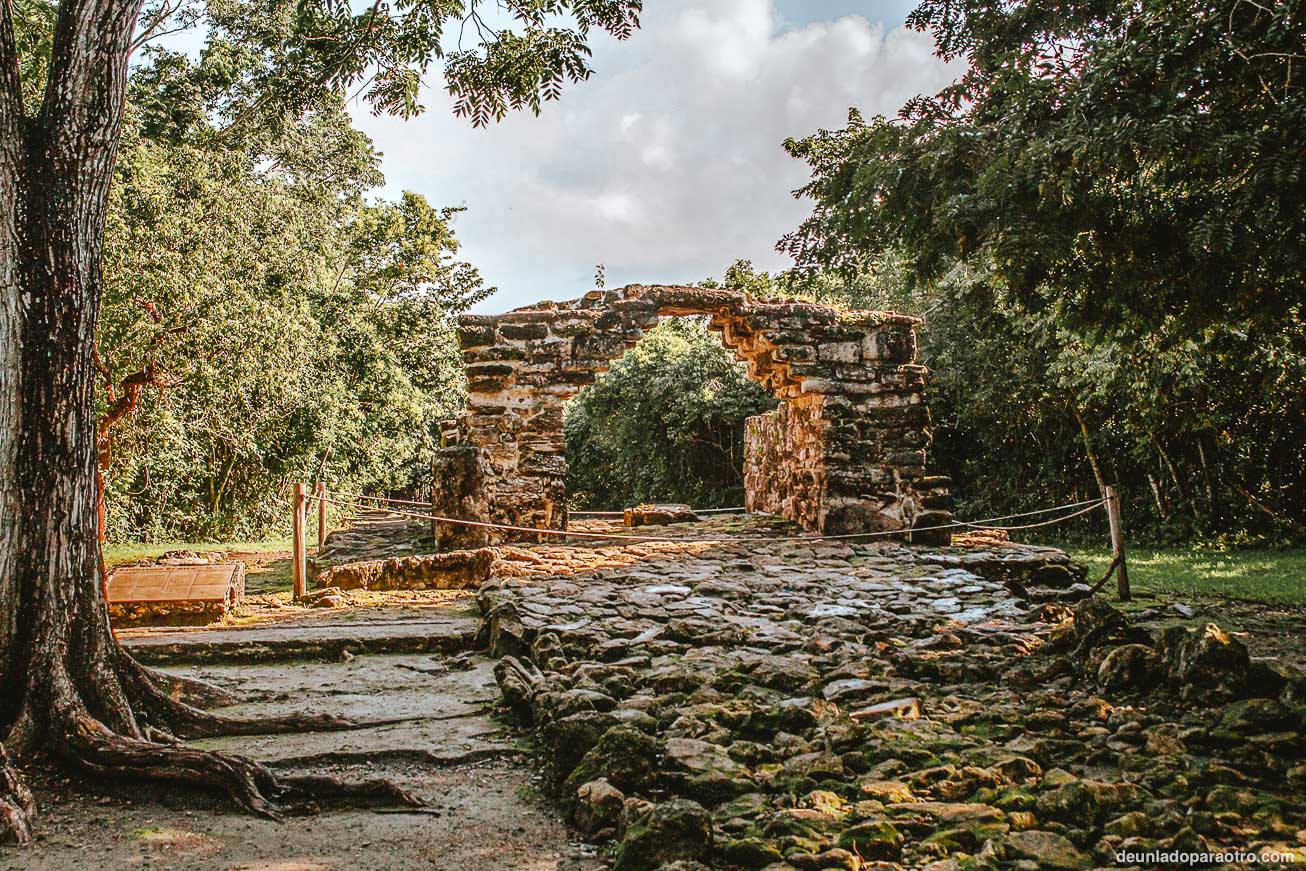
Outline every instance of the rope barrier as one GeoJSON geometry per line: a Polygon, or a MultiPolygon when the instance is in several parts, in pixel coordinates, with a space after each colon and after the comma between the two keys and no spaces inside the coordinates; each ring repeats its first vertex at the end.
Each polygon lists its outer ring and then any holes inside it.
{"type": "MultiPolygon", "coordinates": [[[[607,516],[620,517],[624,516],[625,511],[568,511],[569,516],[600,517],[607,516]]],[[[737,507],[721,508],[691,508],[690,510],[696,514],[709,514],[718,513],[741,512],[746,511],[746,508],[742,506],[737,507]]]]}
{"type": "MultiPolygon", "coordinates": [[[[396,504],[403,504],[426,507],[431,505],[429,500],[424,501],[416,500],[397,499],[388,497],[369,496],[360,494],[348,498],[362,500],[375,501],[396,504]]],[[[309,500],[316,500],[320,498],[316,494],[305,496],[309,500]]]]}
{"type": "MultiPolygon", "coordinates": [[[[1013,531],[1037,528],[1056,524],[1090,512],[1104,504],[1106,500],[1098,500],[1084,508],[1071,514],[1036,523],[1007,526],[989,526],[983,525],[979,522],[953,521],[954,525],[983,530],[996,530],[1013,531]]],[[[1059,509],[1043,509],[1041,513],[1046,513],[1050,511],[1059,509]]],[[[1068,506],[1060,506],[1064,508],[1068,506]]]]}
{"type": "Polygon", "coordinates": [[[308,498],[321,499],[329,503],[368,510],[382,510],[398,516],[476,527],[563,537],[640,542],[696,544],[715,544],[773,542],[813,542],[867,538],[960,528],[980,529],[996,531],[1025,529],[1051,525],[1085,514],[1103,504],[1106,500],[1092,500],[1012,515],[999,516],[971,522],[953,521],[947,524],[911,529],[819,536],[786,536],[762,539],[735,536],[699,539],[574,531],[519,526],[461,519],[384,508],[327,497],[314,496],[308,498]],[[1046,513],[1080,506],[1087,505],[1074,513],[1033,524],[1006,527],[985,525],[995,521],[1046,513]]]}

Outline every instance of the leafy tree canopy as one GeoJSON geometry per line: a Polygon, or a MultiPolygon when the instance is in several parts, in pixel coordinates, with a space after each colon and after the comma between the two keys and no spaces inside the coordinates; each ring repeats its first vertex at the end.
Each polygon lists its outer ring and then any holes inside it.
{"type": "Polygon", "coordinates": [[[1238,0],[1172,3],[927,0],[911,16],[909,24],[933,33],[941,57],[968,61],[968,69],[951,88],[910,102],[897,120],[850,113],[848,127],[787,142],[788,151],[812,165],[813,180],[800,192],[815,202],[814,214],[781,243],[805,268],[832,267],[855,274],[891,251],[903,257],[914,280],[938,280],[959,260],[979,262],[1024,309],[1048,312],[1065,325],[1121,334],[1154,331],[1195,338],[1205,326],[1231,321],[1284,319],[1302,302],[1306,276],[1306,97],[1299,68],[1306,57],[1306,25],[1298,2],[1251,3],[1238,0]]]}
{"type": "Polygon", "coordinates": [[[442,63],[446,88],[455,98],[454,111],[479,126],[504,117],[509,110],[527,108],[538,113],[544,101],[558,99],[565,83],[583,81],[591,75],[589,39],[599,30],[625,40],[637,28],[643,0],[497,0],[497,9],[511,20],[511,25],[495,28],[484,16],[486,0],[426,0],[420,3],[377,2],[361,5],[342,0],[151,0],[143,11],[136,41],[143,46],[160,34],[202,23],[209,31],[197,85],[221,96],[218,108],[229,129],[311,110],[330,96],[355,93],[377,112],[410,116],[421,112],[420,89],[436,63],[442,63]]]}
{"type": "Polygon", "coordinates": [[[398,202],[370,201],[366,193],[382,181],[376,153],[367,137],[352,128],[341,100],[328,94],[310,111],[251,129],[237,139],[222,136],[214,106],[222,97],[207,87],[210,60],[157,51],[132,77],[129,108],[110,205],[104,261],[105,291],[97,338],[102,422],[135,381],[147,387],[102,440],[110,535],[163,538],[257,534],[285,522],[284,494],[288,481],[324,476],[339,488],[410,486],[423,477],[438,421],[458,407],[462,385],[449,317],[491,294],[474,268],[458,259],[451,223],[458,209],[434,210],[420,195],[404,194],[398,202]]]}

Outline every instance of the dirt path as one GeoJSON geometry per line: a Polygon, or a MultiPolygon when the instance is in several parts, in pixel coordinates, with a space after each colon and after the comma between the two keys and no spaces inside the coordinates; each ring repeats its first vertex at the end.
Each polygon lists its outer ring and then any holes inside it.
{"type": "MultiPolygon", "coordinates": [[[[250,755],[282,770],[329,773],[354,778],[390,777],[429,802],[420,812],[334,811],[277,824],[233,812],[219,799],[165,788],[104,784],[85,792],[56,775],[37,778],[40,840],[33,849],[0,851],[0,869],[164,868],[169,869],[259,869],[278,871],[370,868],[583,870],[600,867],[593,848],[576,842],[551,807],[537,797],[528,758],[518,751],[515,736],[491,716],[498,697],[489,658],[453,653],[350,653],[343,660],[214,664],[213,659],[256,643],[266,658],[284,641],[287,654],[304,654],[303,642],[289,631],[266,636],[239,643],[230,629],[176,633],[132,644],[166,643],[172,670],[200,676],[243,694],[248,701],[228,711],[252,715],[299,711],[330,712],[367,720],[405,720],[399,723],[346,732],[209,740],[196,744],[250,755]],[[199,661],[184,664],[188,650],[199,661]]],[[[391,634],[403,645],[417,631],[412,622],[384,620],[375,615],[362,626],[354,621],[312,626],[319,654],[357,646],[359,639],[380,647],[391,634]]],[[[424,626],[437,637],[469,639],[473,618],[464,615],[465,627],[449,616],[424,626]]]]}

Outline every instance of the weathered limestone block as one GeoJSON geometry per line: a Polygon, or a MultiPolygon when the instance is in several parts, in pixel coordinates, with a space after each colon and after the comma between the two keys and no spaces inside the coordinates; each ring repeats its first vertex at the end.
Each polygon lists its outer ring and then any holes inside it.
{"type": "MultiPolygon", "coordinates": [[[[469,445],[456,445],[442,448],[436,452],[433,464],[432,514],[464,520],[483,522],[489,519],[488,507],[485,501],[485,484],[484,467],[478,449],[469,445]]],[[[436,521],[432,522],[432,531],[437,549],[443,551],[469,549],[483,546],[489,541],[486,528],[436,521]]]]}
{"type": "Polygon", "coordinates": [[[148,626],[202,626],[221,621],[229,609],[224,603],[211,601],[182,601],[112,603],[108,605],[111,624],[118,628],[148,626]]]}
{"type": "Polygon", "coordinates": [[[745,506],[747,510],[777,514],[793,520],[808,529],[821,529],[826,487],[828,422],[822,415],[824,404],[821,397],[805,397],[781,404],[775,411],[749,418],[745,423],[745,506]]]}
{"type": "Polygon", "coordinates": [[[315,583],[319,589],[333,587],[343,590],[356,590],[475,589],[489,577],[496,554],[492,547],[473,550],[461,550],[429,555],[401,557],[350,563],[327,568],[318,573],[315,583]]]}
{"type": "Polygon", "coordinates": [[[661,525],[686,522],[692,522],[698,519],[689,505],[678,503],[669,503],[665,504],[645,504],[625,509],[623,514],[624,526],[629,527],[636,527],[648,525],[661,525]]]}
{"type": "MultiPolygon", "coordinates": [[[[930,422],[922,400],[926,368],[915,363],[917,318],[887,312],[847,311],[801,301],[757,301],[740,292],[718,288],[632,285],[622,289],[592,291],[578,299],[560,303],[548,301],[497,316],[471,315],[460,318],[459,335],[468,377],[469,411],[458,421],[456,441],[477,451],[436,470],[436,487],[461,488],[479,479],[481,497],[437,496],[437,502],[474,517],[517,526],[558,529],[566,528],[565,445],[562,429],[563,403],[597,378],[663,316],[704,315],[755,380],[782,401],[776,412],[750,419],[746,428],[745,501],[750,510],[778,513],[809,530],[833,534],[888,530],[906,533],[914,527],[948,523],[948,483],[937,478],[924,486],[930,422]],[[474,457],[480,473],[445,471],[474,457]]],[[[476,543],[528,538],[536,534],[492,531],[476,543]]]]}

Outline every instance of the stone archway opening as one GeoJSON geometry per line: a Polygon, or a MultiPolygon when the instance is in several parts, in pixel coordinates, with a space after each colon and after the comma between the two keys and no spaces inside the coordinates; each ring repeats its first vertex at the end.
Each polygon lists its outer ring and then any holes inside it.
{"type": "MultiPolygon", "coordinates": [[[[445,444],[434,458],[433,506],[443,516],[529,528],[566,529],[564,403],[590,384],[664,316],[703,315],[755,380],[780,401],[775,411],[748,419],[745,432],[745,507],[779,515],[812,532],[828,535],[934,527],[951,520],[948,480],[925,472],[930,422],[924,400],[926,369],[915,361],[917,318],[888,312],[852,311],[798,301],[757,301],[738,291],[683,286],[635,286],[595,292],[564,303],[544,302],[498,315],[464,315],[457,328],[467,376],[468,407],[444,434],[445,444]]],[[[442,550],[533,537],[528,533],[437,523],[435,533],[442,550]]],[[[916,532],[915,541],[939,542],[947,534],[916,532]]]]}
{"type": "Polygon", "coordinates": [[[616,512],[640,504],[688,504],[697,509],[726,509],[744,505],[743,457],[746,418],[776,409],[779,400],[747,375],[746,369],[709,329],[707,316],[664,316],[590,385],[564,404],[567,497],[571,519],[589,512],[616,512]]]}

